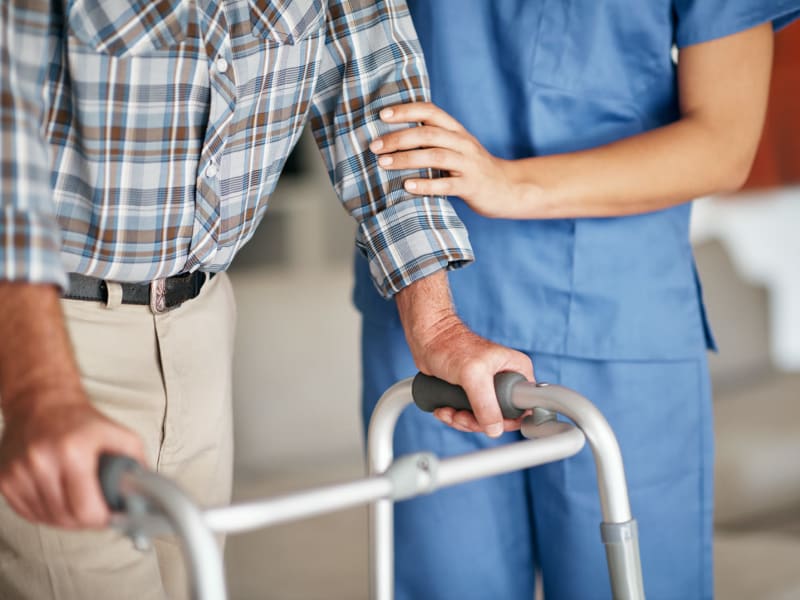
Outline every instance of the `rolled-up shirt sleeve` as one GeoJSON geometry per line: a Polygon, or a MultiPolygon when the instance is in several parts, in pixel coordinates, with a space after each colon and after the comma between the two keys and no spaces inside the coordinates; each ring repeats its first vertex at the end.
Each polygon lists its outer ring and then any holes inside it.
{"type": "Polygon", "coordinates": [[[60,260],[60,237],[53,204],[50,181],[50,161],[47,146],[41,131],[45,107],[44,96],[44,81],[51,62],[52,42],[50,37],[51,7],[47,0],[3,0],[0,4],[0,208],[0,280],[66,285],[66,276],[60,260]]]}
{"type": "Polygon", "coordinates": [[[312,105],[312,127],[335,188],[345,208],[358,222],[356,244],[368,259],[373,282],[384,297],[389,297],[415,281],[440,270],[460,267],[471,261],[473,256],[466,229],[446,198],[413,196],[404,190],[402,181],[414,177],[432,177],[431,170],[386,171],[378,167],[377,158],[367,147],[373,139],[406,125],[388,125],[379,120],[379,111],[386,106],[430,99],[429,85],[421,52],[405,2],[392,0],[330,0],[328,4],[326,44],[322,60],[319,80],[312,105]]]}

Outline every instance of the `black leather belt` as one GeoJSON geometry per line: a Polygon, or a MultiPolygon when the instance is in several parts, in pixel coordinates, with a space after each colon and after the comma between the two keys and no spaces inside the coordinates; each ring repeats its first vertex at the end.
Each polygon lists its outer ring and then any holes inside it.
{"type": "MultiPolygon", "coordinates": [[[[149,305],[154,313],[161,313],[177,307],[183,303],[198,296],[206,281],[212,279],[215,274],[197,271],[193,273],[183,274],[153,281],[149,283],[128,283],[120,282],[122,293],[121,302],[125,304],[149,305]]],[[[108,288],[104,280],[70,272],[69,277],[69,292],[64,294],[63,298],[107,303],[108,299],[108,288]]]]}

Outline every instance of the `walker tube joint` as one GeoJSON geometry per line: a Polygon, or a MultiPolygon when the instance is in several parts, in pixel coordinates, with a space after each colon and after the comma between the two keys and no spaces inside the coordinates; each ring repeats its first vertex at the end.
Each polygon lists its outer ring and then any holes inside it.
{"type": "Polygon", "coordinates": [[[397,459],[384,475],[391,480],[393,489],[392,498],[395,502],[420,495],[431,493],[437,489],[438,477],[438,459],[435,454],[422,452],[403,456],[397,459]]]}
{"type": "Polygon", "coordinates": [[[637,600],[645,598],[641,570],[637,524],[634,518],[624,523],[601,523],[601,530],[602,539],[605,546],[613,598],[617,600],[637,600]]]}

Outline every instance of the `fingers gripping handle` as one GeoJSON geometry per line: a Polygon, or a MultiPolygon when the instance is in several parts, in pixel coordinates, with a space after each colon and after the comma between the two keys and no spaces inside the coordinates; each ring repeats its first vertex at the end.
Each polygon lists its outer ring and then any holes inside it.
{"type": "Polygon", "coordinates": [[[125,499],[120,489],[121,478],[125,473],[134,471],[139,468],[139,463],[133,459],[122,455],[102,454],[99,459],[98,474],[100,485],[105,499],[108,505],[111,510],[117,512],[125,510],[125,499]]]}
{"type": "MultiPolygon", "coordinates": [[[[417,406],[424,411],[431,412],[438,408],[451,407],[461,410],[472,410],[464,389],[441,379],[418,372],[412,383],[412,395],[417,406]]],[[[524,412],[512,404],[512,390],[517,383],[527,381],[523,375],[513,372],[499,372],[494,377],[494,383],[496,395],[504,418],[515,419],[521,416],[524,412]]]]}

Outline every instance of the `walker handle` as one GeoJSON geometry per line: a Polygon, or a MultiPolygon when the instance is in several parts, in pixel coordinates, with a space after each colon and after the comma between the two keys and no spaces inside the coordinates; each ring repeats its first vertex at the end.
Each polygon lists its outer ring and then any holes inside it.
{"type": "MultiPolygon", "coordinates": [[[[471,406],[463,388],[449,383],[441,379],[420,373],[414,377],[412,384],[412,394],[414,401],[419,408],[426,412],[433,412],[436,408],[452,407],[458,410],[471,410],[471,406]]],[[[516,383],[528,381],[521,373],[505,371],[495,374],[494,379],[495,392],[504,418],[515,419],[523,415],[525,411],[514,406],[512,396],[513,389],[516,383]]]]}
{"type": "Polygon", "coordinates": [[[120,489],[120,483],[122,476],[126,473],[135,471],[141,468],[138,462],[132,458],[126,456],[106,453],[99,457],[98,474],[99,482],[106,502],[111,510],[117,512],[125,511],[125,499],[120,489]]]}

